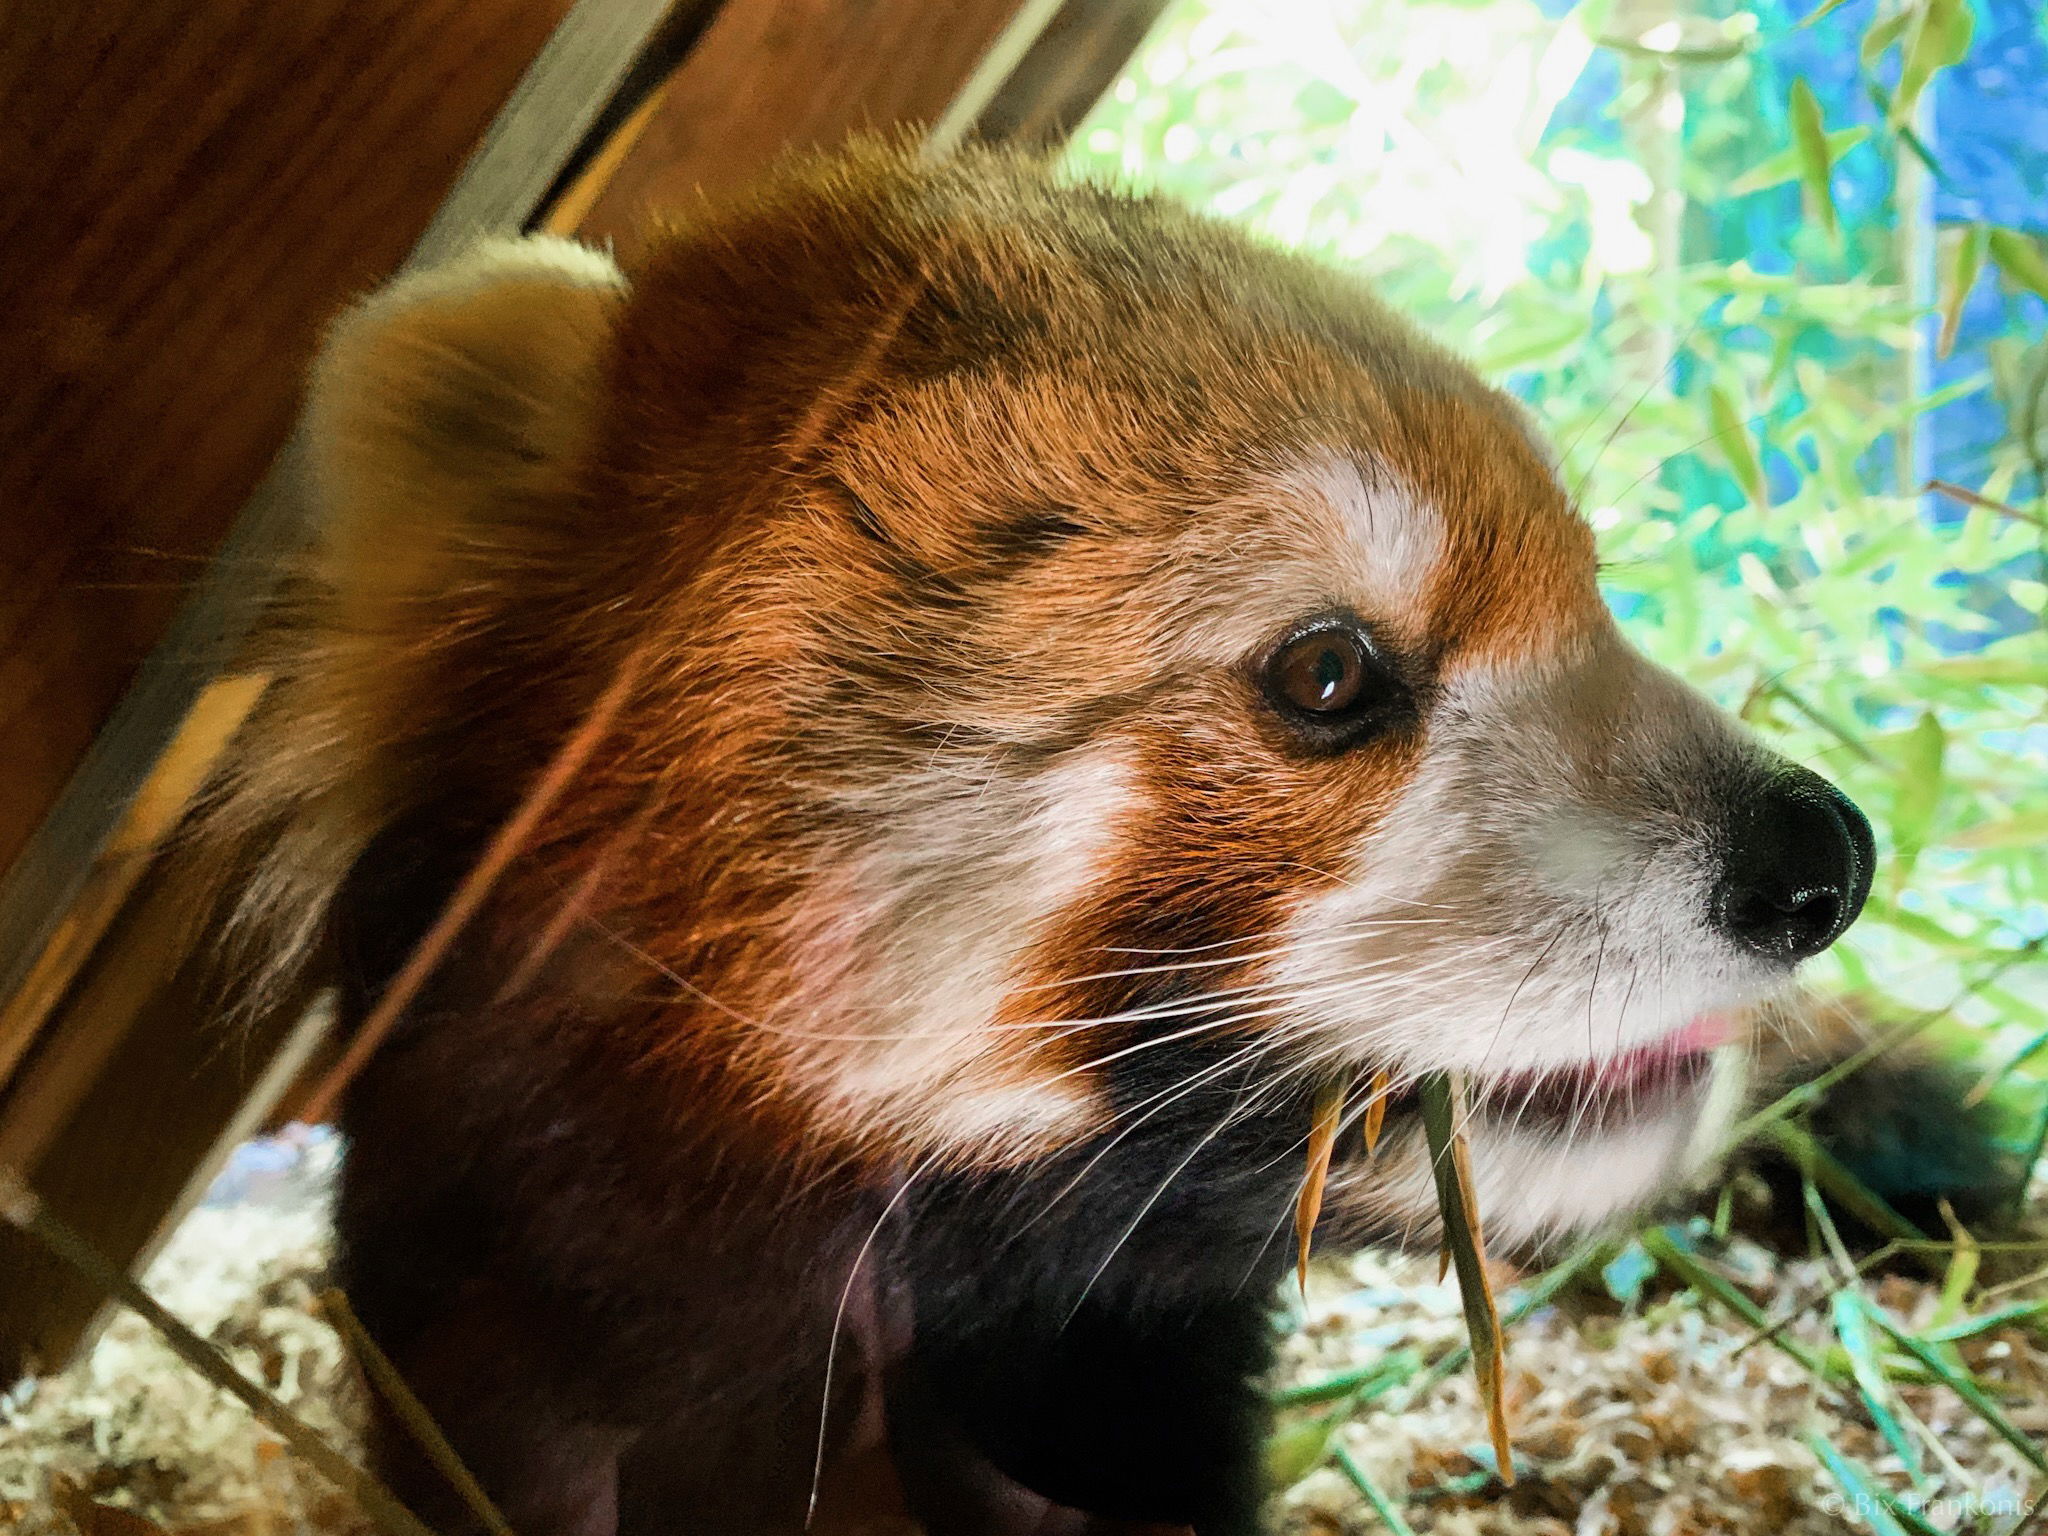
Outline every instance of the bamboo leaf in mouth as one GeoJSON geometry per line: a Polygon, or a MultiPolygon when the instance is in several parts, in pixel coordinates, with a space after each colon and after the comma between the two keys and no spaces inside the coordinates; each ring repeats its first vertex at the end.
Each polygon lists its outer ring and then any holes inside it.
{"type": "Polygon", "coordinates": [[[1390,1080],[1388,1072],[1383,1068],[1375,1071],[1370,1088],[1370,1098],[1363,1118],[1362,1131],[1365,1148],[1369,1155],[1375,1152],[1382,1129],[1390,1095],[1390,1080]]]}
{"type": "MultiPolygon", "coordinates": [[[[1306,1279],[1314,1228],[1320,1215],[1333,1153],[1349,1086],[1349,1077],[1337,1077],[1321,1086],[1315,1101],[1307,1147],[1307,1166],[1295,1213],[1297,1244],[1297,1279],[1302,1296],[1306,1299],[1306,1279]]],[[[1382,1072],[1375,1084],[1383,1084],[1386,1076],[1382,1072]]]]}
{"type": "Polygon", "coordinates": [[[1484,1239],[1475,1193],[1465,1126],[1469,1112],[1462,1073],[1428,1073],[1418,1084],[1420,1105],[1442,1222],[1444,1250],[1457,1275],[1469,1337],[1475,1377],[1486,1408],[1489,1432],[1501,1481],[1512,1486],[1514,1479],[1508,1436],[1505,1397],[1504,1340],[1495,1299],[1486,1273],[1484,1239]]]}

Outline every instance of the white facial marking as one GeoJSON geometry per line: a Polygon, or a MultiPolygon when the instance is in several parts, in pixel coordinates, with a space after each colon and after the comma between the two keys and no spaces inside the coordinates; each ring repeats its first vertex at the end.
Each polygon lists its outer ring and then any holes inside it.
{"type": "Polygon", "coordinates": [[[1083,749],[1032,776],[1004,777],[993,764],[985,782],[931,781],[902,797],[893,832],[862,852],[841,892],[831,896],[833,940],[818,983],[792,1010],[808,1021],[798,1026],[835,1036],[811,1053],[811,1073],[825,1085],[826,1112],[865,1135],[887,1125],[919,1145],[977,1156],[1025,1152],[1084,1126],[1094,1111],[1090,1084],[1049,1066],[1035,1073],[1011,1046],[1023,1046],[1023,1031],[997,1029],[995,1019],[1019,981],[1018,964],[1047,921],[1072,903],[1096,877],[1120,819],[1135,799],[1130,765],[1115,751],[1083,749]]]}
{"type": "Polygon", "coordinates": [[[1398,618],[1419,613],[1442,558],[1444,530],[1440,513],[1407,488],[1391,482],[1370,486],[1354,463],[1335,459],[1303,473],[1303,489],[1327,503],[1340,517],[1345,539],[1333,553],[1342,590],[1366,617],[1398,618]]]}
{"type": "Polygon", "coordinates": [[[1419,625],[1442,558],[1445,532],[1440,512],[1417,493],[1388,476],[1333,454],[1318,456],[1246,493],[1263,512],[1267,532],[1214,548],[1202,546],[1199,530],[1189,538],[1184,560],[1191,579],[1173,603],[1174,627],[1163,643],[1178,659],[1197,664],[1234,663],[1321,603],[1344,602],[1365,618],[1400,632],[1419,625]],[[1227,583],[1213,579],[1217,567],[1231,570],[1227,583]]]}

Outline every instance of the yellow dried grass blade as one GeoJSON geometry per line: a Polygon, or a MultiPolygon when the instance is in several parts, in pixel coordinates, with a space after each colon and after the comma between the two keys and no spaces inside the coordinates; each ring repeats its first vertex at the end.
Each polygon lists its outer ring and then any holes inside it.
{"type": "Polygon", "coordinates": [[[1363,1138],[1368,1155],[1374,1154],[1382,1130],[1390,1094],[1390,1081],[1388,1072],[1382,1069],[1375,1072],[1370,1087],[1370,1099],[1364,1115],[1362,1128],[1363,1138]]]}
{"type": "Polygon", "coordinates": [[[1314,1228],[1320,1215],[1336,1138],[1340,1126],[1349,1080],[1339,1079],[1325,1085],[1319,1092],[1315,1103],[1307,1149],[1307,1167],[1296,1210],[1295,1225],[1298,1246],[1297,1277],[1302,1296],[1306,1298],[1306,1278],[1314,1228]]]}
{"type": "Polygon", "coordinates": [[[1489,1431],[1502,1483],[1512,1485],[1514,1480],[1506,1417],[1504,1343],[1497,1306],[1486,1271],[1484,1241],[1471,1173],[1469,1148],[1463,1129],[1466,1119],[1466,1094],[1461,1076],[1454,1074],[1431,1074],[1419,1084],[1422,1113],[1442,1221],[1445,1257],[1456,1267],[1469,1336],[1475,1377],[1487,1411],[1489,1431]]]}

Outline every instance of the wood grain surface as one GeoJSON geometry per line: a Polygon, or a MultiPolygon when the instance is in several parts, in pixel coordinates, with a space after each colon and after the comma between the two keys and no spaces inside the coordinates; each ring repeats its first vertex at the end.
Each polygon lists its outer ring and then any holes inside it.
{"type": "Polygon", "coordinates": [[[1022,56],[1058,8],[1041,0],[727,0],[682,62],[641,124],[633,151],[618,164],[580,222],[579,233],[629,245],[652,211],[686,211],[704,196],[737,187],[790,150],[833,147],[854,133],[917,134],[936,126],[973,85],[985,63],[1001,67],[1003,44],[1022,56]]]}
{"type": "Polygon", "coordinates": [[[567,0],[202,0],[186,4],[17,0],[0,34],[0,426],[0,868],[5,868],[57,793],[282,440],[296,407],[299,380],[329,314],[394,270],[432,215],[480,135],[566,7],[567,0]]]}

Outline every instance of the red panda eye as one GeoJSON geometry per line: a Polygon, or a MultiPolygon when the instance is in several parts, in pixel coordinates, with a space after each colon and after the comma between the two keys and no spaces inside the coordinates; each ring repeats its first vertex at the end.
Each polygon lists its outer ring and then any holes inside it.
{"type": "Polygon", "coordinates": [[[1308,632],[1287,642],[1274,655],[1268,667],[1269,686],[1277,699],[1293,709],[1317,716],[1335,715],[1354,707],[1365,693],[1374,662],[1362,638],[1347,629],[1333,628],[1308,632]]]}

